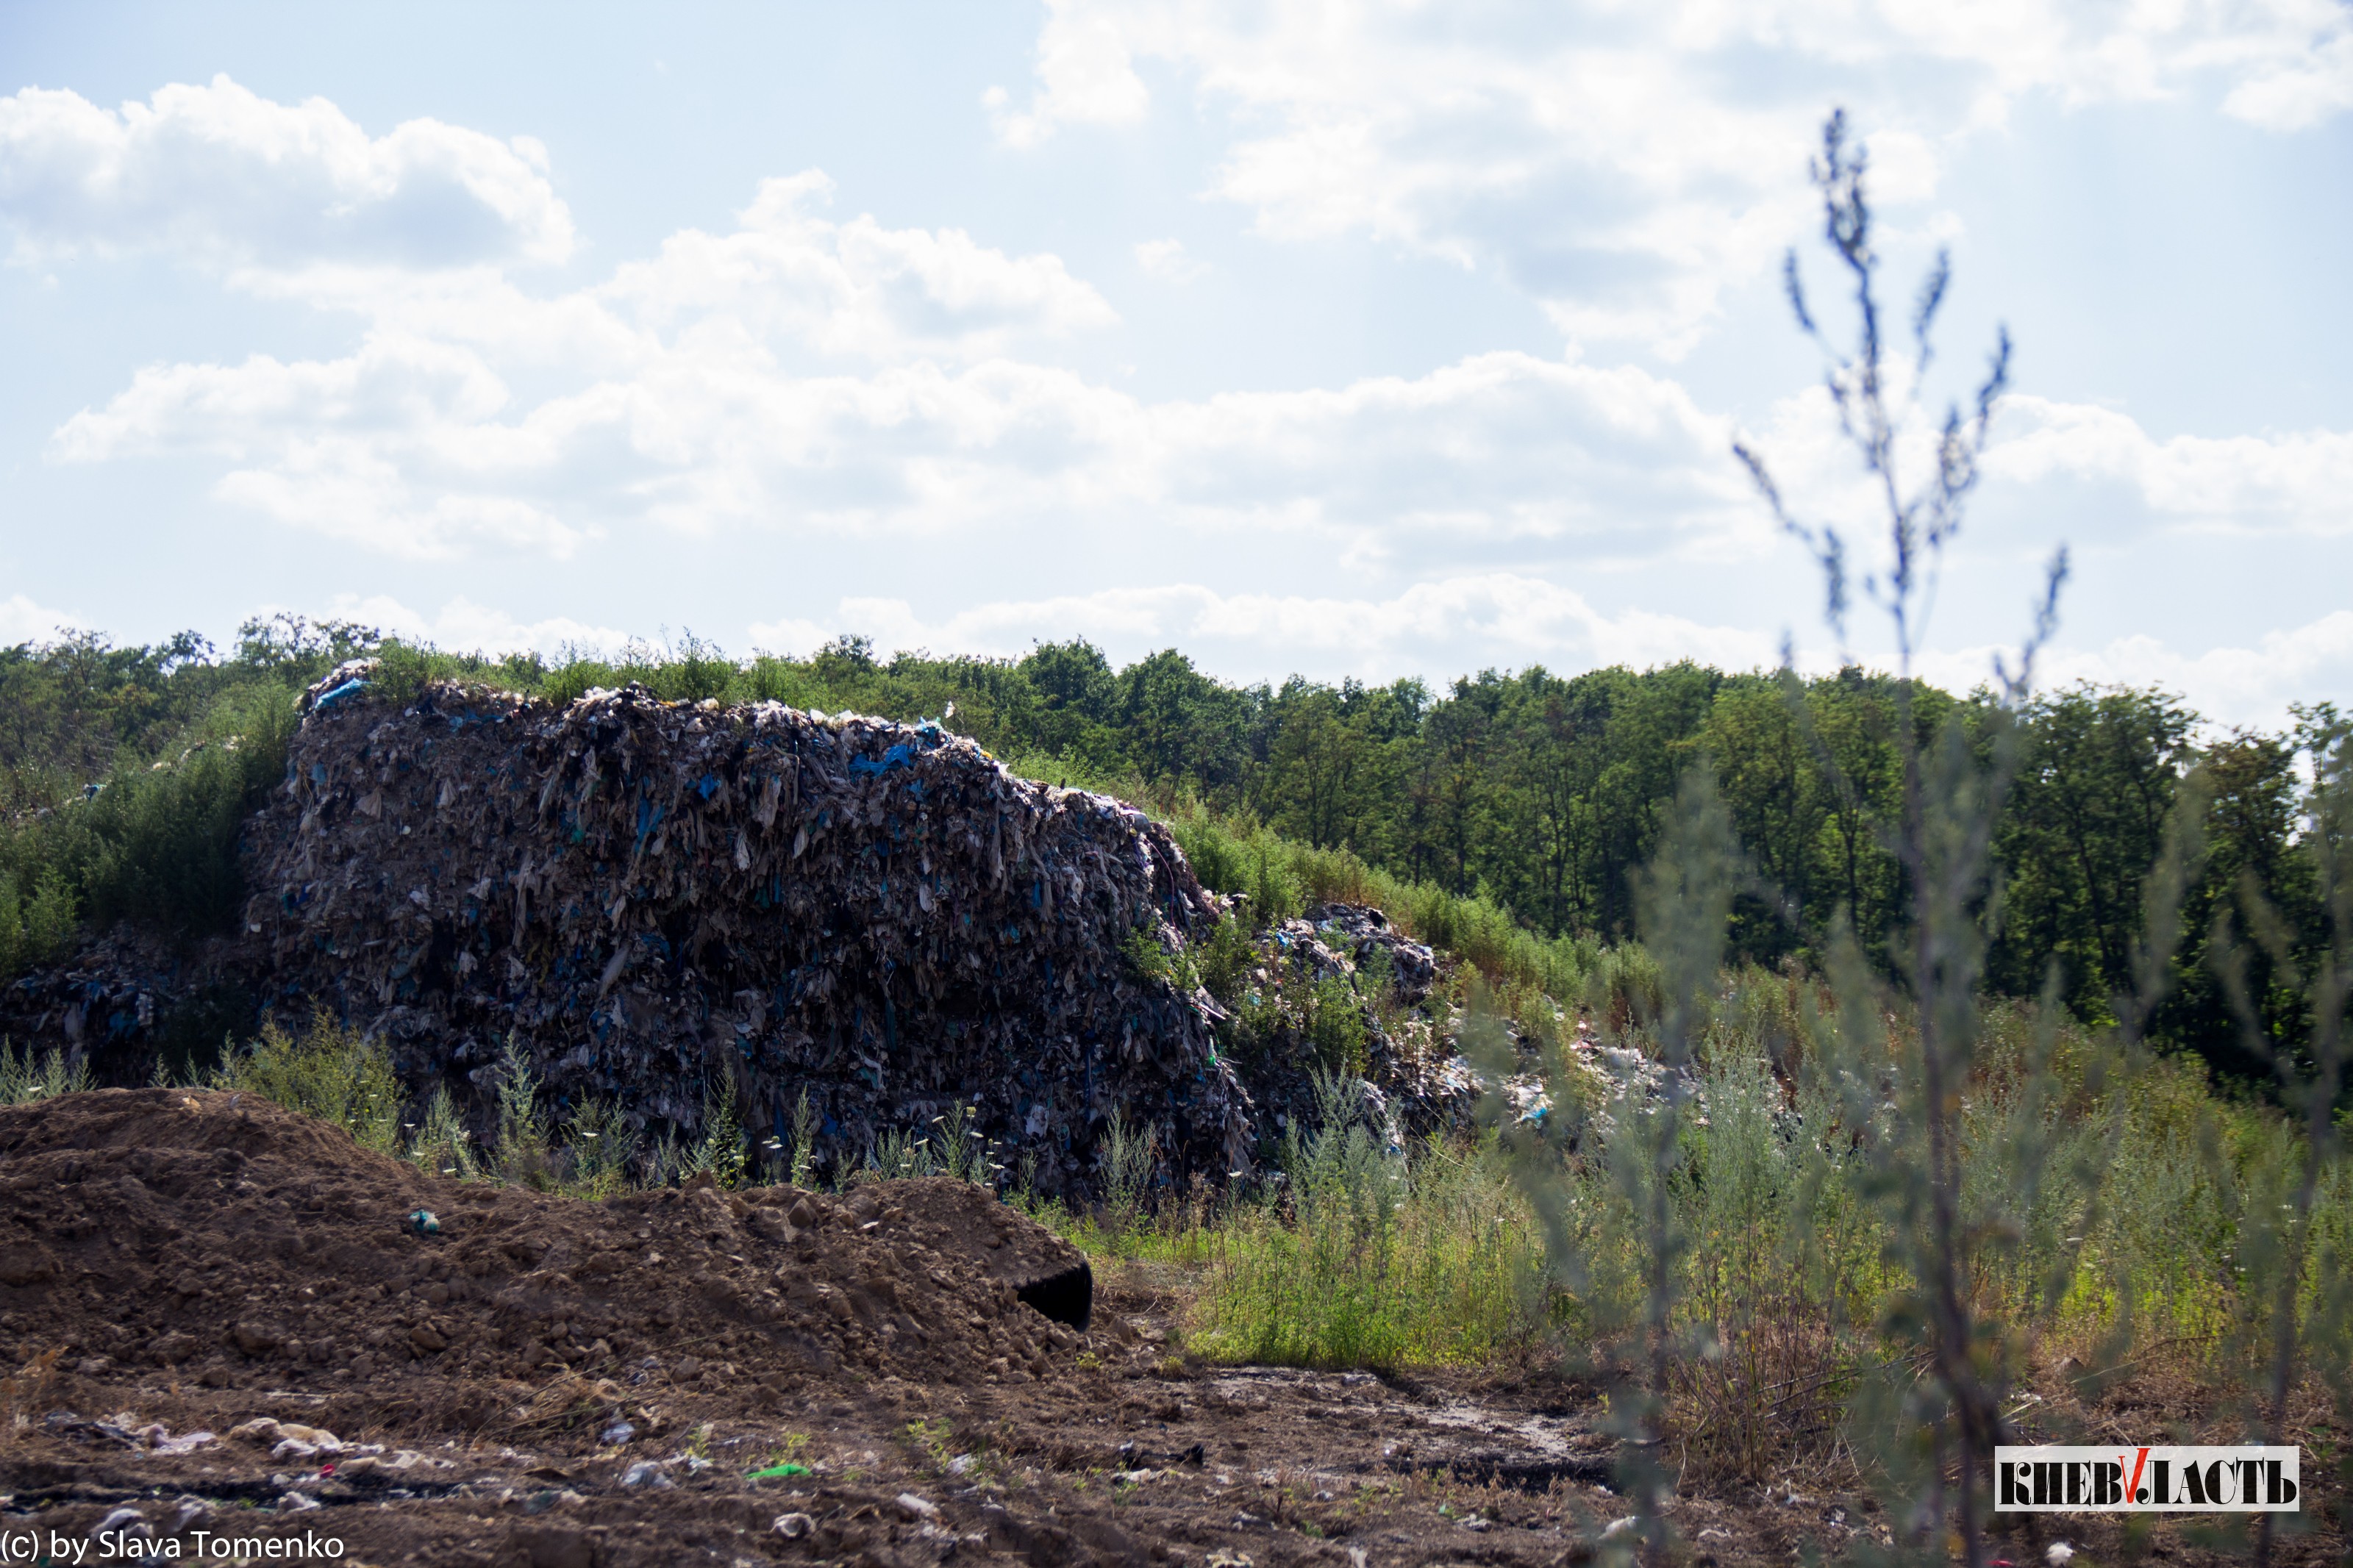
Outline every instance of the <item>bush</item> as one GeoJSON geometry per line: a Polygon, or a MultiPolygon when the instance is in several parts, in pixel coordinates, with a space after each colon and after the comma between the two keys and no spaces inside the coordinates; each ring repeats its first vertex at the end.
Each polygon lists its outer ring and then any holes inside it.
{"type": "Polygon", "coordinates": [[[1305,1026],[1305,1040],[1324,1070],[1356,1077],[1366,1071],[1367,1042],[1361,1001],[1348,976],[1335,972],[1315,982],[1308,993],[1305,1026]]]}
{"type": "Polygon", "coordinates": [[[290,1110],[342,1127],[364,1148],[392,1157],[400,1154],[404,1098],[386,1047],[321,1009],[313,1013],[303,1034],[291,1034],[274,1018],[266,1019],[260,1036],[242,1050],[230,1052],[211,1077],[210,1087],[217,1090],[254,1093],[290,1110]]]}
{"type": "Polygon", "coordinates": [[[1220,1005],[1230,1007],[1235,1004],[1258,955],[1243,921],[1229,915],[1219,920],[1205,941],[1197,942],[1191,952],[1195,973],[1200,984],[1220,1005]]]}
{"type": "Polygon", "coordinates": [[[62,956],[70,947],[75,929],[75,899],[64,876],[53,868],[41,872],[28,897],[21,897],[15,875],[0,870],[0,978],[62,956]]]}

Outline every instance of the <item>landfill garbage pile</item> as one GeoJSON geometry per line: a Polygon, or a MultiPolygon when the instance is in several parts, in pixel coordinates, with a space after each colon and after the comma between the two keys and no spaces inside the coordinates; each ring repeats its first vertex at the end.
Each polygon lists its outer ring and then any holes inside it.
{"type": "Polygon", "coordinates": [[[1171,1180],[1246,1168],[1251,1152],[1249,1100],[1211,1042],[1215,1005],[1132,962],[1138,937],[1176,952],[1219,914],[1166,829],[1114,799],[1018,779],[973,742],[937,728],[756,705],[667,704],[635,685],[561,705],[442,683],[403,703],[382,696],[364,660],[342,668],[307,693],[284,787],[249,829],[246,944],[282,1009],[321,1002],[389,1043],[412,1089],[464,1078],[487,1091],[511,1039],[560,1105],[596,1097],[638,1125],[691,1136],[726,1076],[744,1121],[764,1142],[785,1143],[803,1093],[820,1120],[822,1158],[855,1164],[885,1131],[922,1128],[959,1104],[1005,1163],[1018,1163],[1040,1192],[1082,1197],[1095,1190],[1098,1133],[1113,1110],[1153,1126],[1171,1180]]]}
{"type": "Polygon", "coordinates": [[[37,968],[11,979],[0,994],[0,1037],[54,1043],[79,1059],[103,1065],[113,1055],[127,1054],[154,1036],[161,1016],[188,990],[204,968],[201,959],[174,952],[171,946],[125,928],[85,945],[55,964],[37,968]]]}
{"type": "Polygon", "coordinates": [[[85,1378],[118,1373],[222,1388],[314,1390],[333,1401],[317,1426],[522,1429],[557,1421],[617,1447],[651,1434],[675,1393],[691,1385],[754,1409],[785,1393],[860,1384],[872,1376],[1017,1385],[1046,1373],[1084,1325],[1088,1293],[1070,1287],[1077,1253],[982,1187],[945,1179],[865,1183],[839,1196],[776,1185],[743,1192],[668,1187],[592,1204],[501,1184],[448,1181],[358,1147],[344,1132],[247,1094],[148,1089],[102,1090],[0,1110],[0,1357],[13,1369],[51,1346],[72,1346],[85,1378]],[[1059,1318],[1035,1309],[1033,1286],[1061,1279],[1059,1318]]]}
{"type": "Polygon", "coordinates": [[[1342,1062],[1322,1060],[1309,1016],[1326,1005],[1332,982],[1344,986],[1341,1004],[1356,1016],[1350,1034],[1361,1037],[1361,1058],[1345,1065],[1360,1071],[1361,1114],[1396,1147],[1432,1132],[1465,1131],[1472,1125],[1480,1087],[1478,1077],[1452,1043],[1445,1005],[1431,1001],[1440,965],[1432,950],[1400,934],[1377,908],[1330,902],[1261,931],[1240,1022],[1252,1022],[1252,1001],[1269,1037],[1243,1055],[1240,1075],[1252,1096],[1262,1154],[1269,1154],[1296,1120],[1312,1126],[1323,1110],[1312,1069],[1338,1070],[1342,1062]],[[1282,997],[1282,1005],[1265,1006],[1269,997],[1282,997]]]}
{"type": "Polygon", "coordinates": [[[1426,999],[1439,974],[1433,950],[1399,934],[1378,908],[1331,902],[1310,910],[1306,918],[1283,921],[1276,931],[1286,950],[1296,945],[1322,973],[1343,967],[1350,973],[1375,967],[1384,971],[1399,1001],[1411,1006],[1426,999]]]}

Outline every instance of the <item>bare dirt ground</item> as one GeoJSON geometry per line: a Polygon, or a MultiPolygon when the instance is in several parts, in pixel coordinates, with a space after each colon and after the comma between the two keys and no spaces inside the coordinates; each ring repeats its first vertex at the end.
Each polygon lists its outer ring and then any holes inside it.
{"type": "MultiPolygon", "coordinates": [[[[172,1090],[111,1090],[0,1112],[0,1562],[216,1561],[234,1545],[345,1561],[582,1568],[681,1563],[1029,1562],[1230,1565],[1579,1563],[1628,1505],[1614,1493],[1596,1401],[1573,1384],[1462,1373],[1414,1377],[1207,1365],[1172,1347],[1180,1297],[1136,1269],[1097,1283],[1085,1329],[1039,1312],[1071,1310],[1069,1249],[982,1192],[943,1181],[873,1184],[844,1198],[780,1189],[643,1193],[596,1204],[429,1178],[261,1101],[172,1090]]],[[[1672,1510],[1687,1563],[1788,1562],[1886,1540],[1882,1521],[1860,1496],[1777,1488],[1686,1492],[1672,1510]]],[[[2005,1540],[2008,1559],[2034,1563],[2061,1538],[2096,1561],[2200,1559],[2170,1531],[2134,1547],[2109,1527],[2045,1519],[2005,1540]]],[[[2293,1542],[2283,1562],[2333,1560],[2339,1543],[2320,1534],[2293,1542]]]]}

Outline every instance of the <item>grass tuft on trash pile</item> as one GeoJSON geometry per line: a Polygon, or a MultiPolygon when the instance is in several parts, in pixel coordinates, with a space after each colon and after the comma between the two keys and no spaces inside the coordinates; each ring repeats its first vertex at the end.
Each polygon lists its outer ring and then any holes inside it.
{"type": "MultiPolygon", "coordinates": [[[[421,1108],[408,1101],[386,1045],[320,1008],[298,1027],[267,1017],[256,1039],[227,1047],[218,1067],[177,1079],[159,1067],[153,1083],[252,1094],[346,1131],[363,1148],[408,1161],[427,1173],[466,1181],[494,1181],[591,1200],[707,1177],[723,1189],[780,1180],[816,1186],[810,1155],[817,1130],[804,1098],[791,1147],[776,1139],[756,1143],[743,1124],[726,1079],[715,1080],[707,1096],[701,1135],[688,1144],[665,1136],[649,1141],[612,1101],[592,1098],[553,1109],[523,1056],[511,1046],[501,1056],[489,1095],[487,1136],[476,1136],[447,1085],[437,1085],[421,1108]]],[[[976,1134],[967,1108],[957,1105],[925,1127],[895,1131],[838,1172],[837,1188],[888,1178],[943,1175],[983,1185],[1001,1185],[1005,1170],[976,1134]]],[[[54,1049],[39,1060],[0,1041],[0,1104],[22,1103],[91,1088],[87,1068],[54,1049]]]]}

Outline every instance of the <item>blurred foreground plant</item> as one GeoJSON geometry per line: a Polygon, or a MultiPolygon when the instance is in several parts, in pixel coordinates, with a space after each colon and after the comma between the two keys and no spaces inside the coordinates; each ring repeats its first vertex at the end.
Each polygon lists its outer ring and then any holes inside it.
{"type": "MultiPolygon", "coordinates": [[[[1649,1553],[1668,1550],[1663,1467],[1672,1395],[1700,1401],[1690,1420],[1758,1461],[1765,1406],[1799,1386],[1811,1419],[1833,1418],[1877,1487],[1902,1548],[1942,1553],[1948,1531],[1972,1568],[1986,1562],[1987,1484],[2006,1392],[2070,1289],[2077,1252],[2039,1247],[2038,1198],[2052,1171],[2052,1008],[2012,1073],[1998,1127],[1973,1123],[1968,1098],[1981,1071],[1984,955],[2001,905],[1989,846],[2017,759],[2016,721],[2067,570],[2056,555],[2015,671],[1997,661],[2000,701],[1933,727],[1918,710],[1915,673],[1944,547],[1958,529],[2009,369],[2005,333],[1966,414],[1956,405],[1928,438],[1928,478],[1909,486],[1900,471],[1920,440],[1911,414],[1950,269],[1940,256],[1913,310],[1910,363],[1891,353],[1878,300],[1863,155],[1833,113],[1814,166],[1828,240],[1850,282],[1858,327],[1852,349],[1834,348],[1810,311],[1794,252],[1785,272],[1799,324],[1828,351],[1830,398],[1883,508],[1885,563],[1862,579],[1862,594],[1889,618],[1899,668],[1887,736],[1900,766],[1900,808],[1885,833],[1907,895],[1885,943],[1894,975],[1874,972],[1845,911],[1831,922],[1828,1007],[1803,994],[1780,1052],[1781,1105],[1771,1109],[1715,1064],[1714,1118],[1695,1110],[1734,895],[1747,880],[1706,765],[1689,769],[1662,851],[1637,888],[1644,948],[1660,970],[1654,1006],[1610,1016],[1620,1056],[1641,1052],[1597,1110],[1577,1080],[1588,1071],[1556,1047],[1530,1065],[1492,1013],[1471,1020],[1463,1043],[1488,1079],[1487,1115],[1504,1129],[1518,1181],[1542,1220],[1556,1279],[1577,1302],[1592,1371],[1610,1381],[1624,1475],[1649,1553]],[[1732,1232],[1737,1272],[1684,1268],[1693,1222],[1726,1198],[1774,1190],[1769,1233],[1732,1232]],[[1535,1111],[1514,1082],[1540,1075],[1546,1092],[1535,1111]],[[1694,1281],[1708,1290],[1696,1315],[1682,1299],[1694,1281]],[[1609,1205],[1620,1222],[1597,1226],[1594,1209],[1609,1205]]],[[[2195,821],[2177,824],[2174,853],[2149,882],[2151,943],[2137,966],[2140,993],[2118,1003],[2129,1049],[2166,976],[2195,821]]],[[[1824,574],[1829,624],[1843,645],[1852,593],[1847,542],[1835,527],[1796,521],[1759,454],[1735,448],[1782,525],[1805,542],[1824,574]]],[[[2077,1139],[2069,1191],[2093,1218],[2102,1162],[2077,1139]]],[[[1844,785],[1832,753],[1813,736],[1799,681],[1784,670],[1794,715],[1835,784],[1844,785]]],[[[2108,1053],[2089,1064],[2079,1092],[2106,1104],[2108,1053]]]]}

